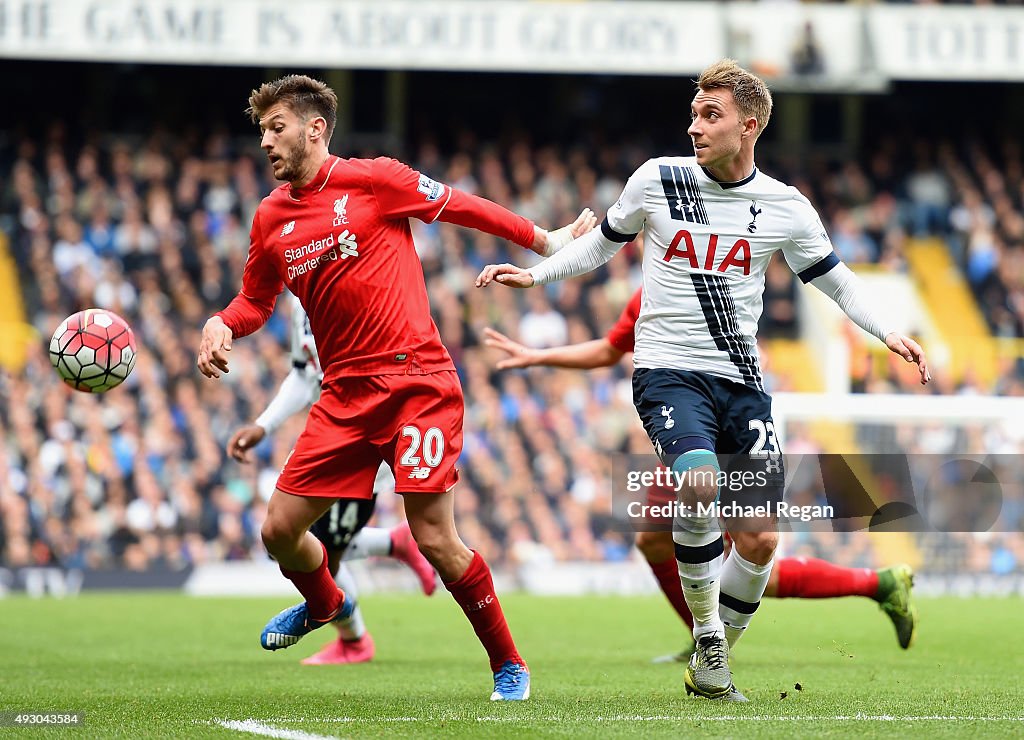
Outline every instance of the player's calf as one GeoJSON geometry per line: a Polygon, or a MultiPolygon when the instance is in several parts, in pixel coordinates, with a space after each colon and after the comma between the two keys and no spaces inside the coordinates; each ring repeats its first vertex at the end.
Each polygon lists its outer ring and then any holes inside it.
{"type": "Polygon", "coordinates": [[[659,563],[674,559],[674,549],[671,531],[656,531],[648,532],[638,532],[634,543],[649,563],[659,563]]]}

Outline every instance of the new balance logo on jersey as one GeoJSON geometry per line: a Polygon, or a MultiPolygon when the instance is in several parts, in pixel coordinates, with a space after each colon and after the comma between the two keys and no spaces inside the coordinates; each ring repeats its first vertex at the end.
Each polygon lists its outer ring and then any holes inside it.
{"type": "Polygon", "coordinates": [[[294,231],[295,226],[295,222],[294,220],[287,223],[282,229],[280,236],[282,237],[286,236],[294,231]]]}
{"type": "Polygon", "coordinates": [[[419,467],[415,467],[410,473],[408,477],[410,479],[415,479],[424,480],[428,478],[432,470],[430,467],[423,466],[419,467]]]}
{"type": "Polygon", "coordinates": [[[347,213],[347,202],[349,198],[348,193],[341,198],[335,200],[333,208],[335,215],[335,217],[332,224],[336,227],[344,224],[348,224],[347,213]]]}
{"type": "Polygon", "coordinates": [[[666,417],[664,428],[667,430],[673,429],[675,422],[671,415],[674,410],[674,406],[672,407],[667,407],[663,405],[661,408],[661,415],[666,417]]]}
{"type": "Polygon", "coordinates": [[[747,228],[748,232],[752,234],[755,233],[757,227],[756,222],[757,216],[761,213],[763,209],[758,209],[756,206],[756,201],[754,201],[750,207],[750,212],[753,217],[752,221],[748,224],[747,228]]]}
{"type": "Polygon", "coordinates": [[[702,269],[706,271],[715,271],[724,273],[731,268],[741,269],[744,276],[750,275],[751,259],[751,250],[750,243],[745,239],[740,239],[735,242],[721,262],[716,265],[719,237],[716,233],[708,235],[708,242],[704,255],[703,264],[698,260],[698,256],[691,233],[686,230],[680,230],[673,239],[665,253],[662,261],[669,262],[677,258],[686,259],[691,269],[702,269]]]}

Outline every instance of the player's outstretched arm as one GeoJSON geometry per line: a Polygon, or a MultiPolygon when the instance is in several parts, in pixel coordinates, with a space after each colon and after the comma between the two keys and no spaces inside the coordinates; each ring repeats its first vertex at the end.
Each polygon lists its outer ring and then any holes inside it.
{"type": "Polygon", "coordinates": [[[921,346],[911,338],[896,332],[891,332],[885,336],[885,343],[890,350],[904,358],[908,362],[914,362],[918,367],[921,385],[927,384],[931,378],[926,356],[921,346]]]}
{"type": "Polygon", "coordinates": [[[593,230],[579,238],[574,240],[556,254],[527,270],[508,264],[486,266],[478,276],[475,283],[477,287],[485,287],[493,281],[512,287],[526,288],[574,277],[587,273],[608,262],[624,245],[626,241],[613,240],[607,236],[602,228],[593,230]]]}
{"type": "Polygon", "coordinates": [[[862,283],[848,266],[833,257],[834,265],[822,274],[811,279],[810,283],[834,300],[854,323],[883,341],[889,349],[909,362],[915,362],[918,366],[921,384],[927,384],[931,378],[925,355],[920,345],[899,331],[889,328],[877,314],[872,306],[862,283]]]}
{"type": "Polygon", "coordinates": [[[616,348],[605,338],[569,345],[540,349],[529,348],[490,328],[484,328],[485,345],[504,351],[508,356],[495,363],[498,369],[522,368],[533,366],[548,366],[581,369],[589,369],[611,366],[618,362],[625,354],[616,348]]]}
{"type": "Polygon", "coordinates": [[[267,434],[273,433],[287,418],[306,409],[315,399],[320,383],[320,376],[314,364],[308,363],[304,368],[294,367],[283,380],[276,394],[264,410],[253,423],[240,428],[233,434],[227,445],[227,451],[230,456],[240,462],[248,462],[248,450],[261,442],[267,434]]]}
{"type": "Polygon", "coordinates": [[[204,326],[197,361],[197,366],[204,376],[211,378],[220,378],[220,372],[229,373],[227,353],[231,351],[232,331],[218,315],[209,319],[204,326]]]}

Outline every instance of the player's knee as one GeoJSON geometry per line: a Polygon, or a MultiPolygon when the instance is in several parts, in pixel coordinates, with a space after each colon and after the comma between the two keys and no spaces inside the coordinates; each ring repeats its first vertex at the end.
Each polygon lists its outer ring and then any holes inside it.
{"type": "Polygon", "coordinates": [[[268,517],[264,522],[261,531],[261,538],[268,552],[272,555],[293,549],[297,539],[294,529],[285,522],[268,517]]]}
{"type": "Polygon", "coordinates": [[[447,553],[452,550],[452,543],[443,528],[426,525],[412,527],[412,532],[417,545],[423,555],[432,564],[442,561],[447,553]]]}
{"type": "Polygon", "coordinates": [[[713,483],[698,483],[693,485],[689,486],[689,491],[696,501],[707,504],[715,501],[719,493],[719,487],[713,483]]]}
{"type": "Polygon", "coordinates": [[[739,532],[734,535],[734,545],[743,558],[752,563],[763,565],[767,563],[772,559],[778,543],[778,532],[739,532]]]}
{"type": "Polygon", "coordinates": [[[636,546],[649,562],[658,563],[674,558],[674,544],[670,532],[639,532],[636,537],[636,546]]]}
{"type": "Polygon", "coordinates": [[[713,457],[713,453],[706,451],[695,451],[679,457],[673,465],[673,473],[677,476],[680,501],[687,506],[694,507],[699,504],[707,506],[714,502],[719,494],[718,476],[719,472],[717,464],[693,464],[702,462],[705,457],[713,457]]]}

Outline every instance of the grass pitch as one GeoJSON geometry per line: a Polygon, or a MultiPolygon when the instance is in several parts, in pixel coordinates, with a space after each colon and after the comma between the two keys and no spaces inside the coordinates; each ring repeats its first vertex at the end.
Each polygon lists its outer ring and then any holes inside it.
{"type": "Polygon", "coordinates": [[[84,711],[84,725],[77,729],[0,727],[0,735],[29,736],[235,738],[266,736],[312,740],[329,737],[536,737],[718,736],[775,738],[781,736],[1021,736],[1024,732],[1024,651],[1020,643],[1021,600],[918,600],[922,621],[916,645],[906,652],[898,649],[891,626],[873,603],[862,599],[822,601],[766,600],[732,658],[736,684],[752,701],[742,706],[687,698],[683,693],[681,665],[651,665],[652,656],[680,649],[680,628],[662,598],[545,598],[514,594],[502,597],[506,613],[533,674],[533,696],[526,704],[497,705],[487,701],[492,683],[485,657],[459,608],[443,591],[434,597],[370,595],[361,602],[378,650],[374,663],[355,666],[300,666],[298,660],[318,650],[334,632],[326,627],[292,648],[266,654],[257,643],[264,622],[289,602],[278,599],[211,599],[161,593],[91,594],[68,600],[0,599],[0,712],[84,711]]]}

